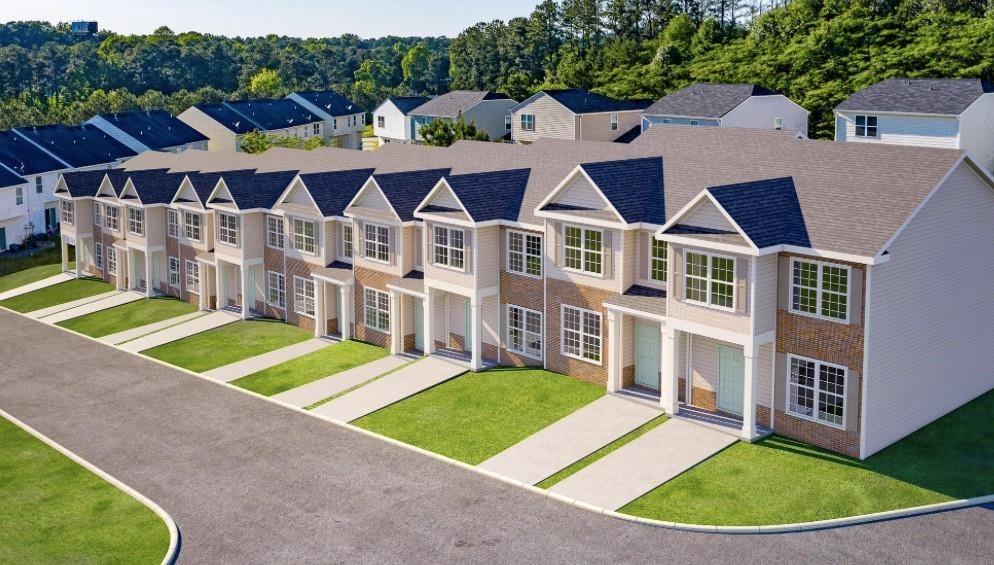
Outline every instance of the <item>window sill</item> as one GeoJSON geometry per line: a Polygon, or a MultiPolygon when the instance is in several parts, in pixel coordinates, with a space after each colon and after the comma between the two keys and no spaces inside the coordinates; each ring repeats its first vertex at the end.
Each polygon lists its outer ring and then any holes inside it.
{"type": "Polygon", "coordinates": [[[595,361],[588,358],[567,353],[563,351],[560,351],[561,355],[568,358],[574,359],[596,366],[601,366],[603,365],[602,361],[595,361]]]}
{"type": "MultiPolygon", "coordinates": [[[[841,431],[846,431],[845,425],[840,425],[820,420],[811,416],[796,413],[786,409],[784,412],[786,415],[817,424],[841,431]]],[[[844,414],[843,418],[845,418],[844,414]]]]}
{"type": "Polygon", "coordinates": [[[522,356],[535,361],[542,361],[542,358],[540,354],[537,355],[505,347],[506,351],[513,354],[522,356]]]}
{"type": "MultiPolygon", "coordinates": [[[[728,307],[719,306],[687,299],[681,299],[681,303],[696,307],[705,308],[710,310],[714,310],[730,314],[738,314],[737,309],[728,307]]],[[[742,315],[748,315],[747,313],[742,315]]]]}
{"type": "Polygon", "coordinates": [[[790,307],[787,311],[791,314],[808,318],[847,325],[851,324],[848,315],[845,319],[829,317],[819,314],[810,313],[796,310],[790,307]]]}

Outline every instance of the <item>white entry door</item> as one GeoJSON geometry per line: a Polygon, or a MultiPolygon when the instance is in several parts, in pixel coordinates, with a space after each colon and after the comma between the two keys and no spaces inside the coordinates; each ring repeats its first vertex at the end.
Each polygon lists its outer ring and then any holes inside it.
{"type": "Polygon", "coordinates": [[[660,388],[660,325],[637,322],[635,326],[635,385],[657,390],[660,388]]]}

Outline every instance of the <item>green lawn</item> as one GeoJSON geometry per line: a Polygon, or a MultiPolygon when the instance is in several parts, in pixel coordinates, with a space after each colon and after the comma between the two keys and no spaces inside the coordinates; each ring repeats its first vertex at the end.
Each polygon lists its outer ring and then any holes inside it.
{"type": "Polygon", "coordinates": [[[328,376],[362,365],[383,357],[388,353],[387,349],[356,341],[347,341],[333,345],[284,363],[235,380],[231,384],[268,396],[274,395],[328,376]]]}
{"type": "Polygon", "coordinates": [[[115,287],[95,278],[82,278],[61,283],[2,301],[0,305],[18,312],[29,312],[107,292],[113,291],[115,287]]]}
{"type": "MultiPolygon", "coordinates": [[[[55,246],[50,248],[33,250],[30,254],[13,257],[6,257],[0,258],[0,278],[31,268],[48,265],[61,265],[61,255],[59,243],[57,241],[55,246]]],[[[74,248],[70,246],[70,265],[74,267],[74,248]]]]}
{"type": "Polygon", "coordinates": [[[61,264],[49,264],[28,268],[0,277],[0,292],[11,290],[61,273],[61,264]]]}
{"type": "Polygon", "coordinates": [[[661,415],[594,452],[543,480],[536,485],[540,488],[547,489],[609,454],[636,439],[667,421],[669,417],[661,415]]]}
{"type": "Polygon", "coordinates": [[[890,510],[994,493],[994,409],[994,391],[985,395],[862,462],[777,436],[752,444],[738,443],[622,508],[620,512],[669,521],[724,525],[776,524],[827,519],[890,510]]]}
{"type": "Polygon", "coordinates": [[[478,373],[468,373],[352,422],[358,426],[470,464],[477,464],[496,454],[602,396],[605,391],[603,387],[547,371],[531,369],[497,369],[478,373]]]}
{"type": "Polygon", "coordinates": [[[169,543],[168,529],[156,514],[134,499],[46,445],[5,419],[0,418],[0,546],[0,563],[85,563],[156,564],[161,562],[169,543]]]}
{"type": "Polygon", "coordinates": [[[144,354],[159,360],[196,372],[203,372],[297,343],[313,338],[313,333],[277,320],[267,319],[254,319],[236,322],[147,350],[144,354]]]}
{"type": "Polygon", "coordinates": [[[144,299],[76,318],[66,320],[57,324],[68,329],[93,337],[101,337],[149,324],[192,313],[198,310],[195,306],[171,297],[158,297],[150,299],[144,299]]]}

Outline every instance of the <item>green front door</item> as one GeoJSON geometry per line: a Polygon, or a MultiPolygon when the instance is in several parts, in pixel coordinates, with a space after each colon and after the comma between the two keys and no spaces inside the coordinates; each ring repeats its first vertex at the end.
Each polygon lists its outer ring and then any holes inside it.
{"type": "Polygon", "coordinates": [[[660,385],[659,379],[660,373],[660,327],[655,324],[639,323],[635,323],[635,384],[644,387],[659,391],[660,385]]]}
{"type": "Polygon", "coordinates": [[[414,316],[414,348],[420,351],[425,351],[424,342],[424,321],[423,317],[424,313],[422,300],[417,298],[413,300],[414,316]]]}
{"type": "Polygon", "coordinates": [[[6,233],[5,228],[0,228],[0,251],[6,251],[7,247],[6,233]]]}
{"type": "Polygon", "coordinates": [[[743,398],[744,362],[742,350],[719,346],[718,350],[719,360],[718,367],[719,377],[718,381],[717,404],[720,411],[741,415],[743,411],[743,398]]]}

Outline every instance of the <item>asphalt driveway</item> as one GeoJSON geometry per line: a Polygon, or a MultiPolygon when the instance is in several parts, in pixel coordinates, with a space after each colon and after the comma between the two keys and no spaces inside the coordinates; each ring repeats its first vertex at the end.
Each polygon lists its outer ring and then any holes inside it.
{"type": "Polygon", "coordinates": [[[182,535],[181,563],[475,562],[725,562],[731,559],[741,563],[808,560],[839,562],[985,562],[994,554],[994,510],[978,508],[850,528],[776,536],[724,536],[657,529],[590,514],[275,405],[5,311],[0,311],[0,406],[154,500],[175,518],[182,535]]]}

